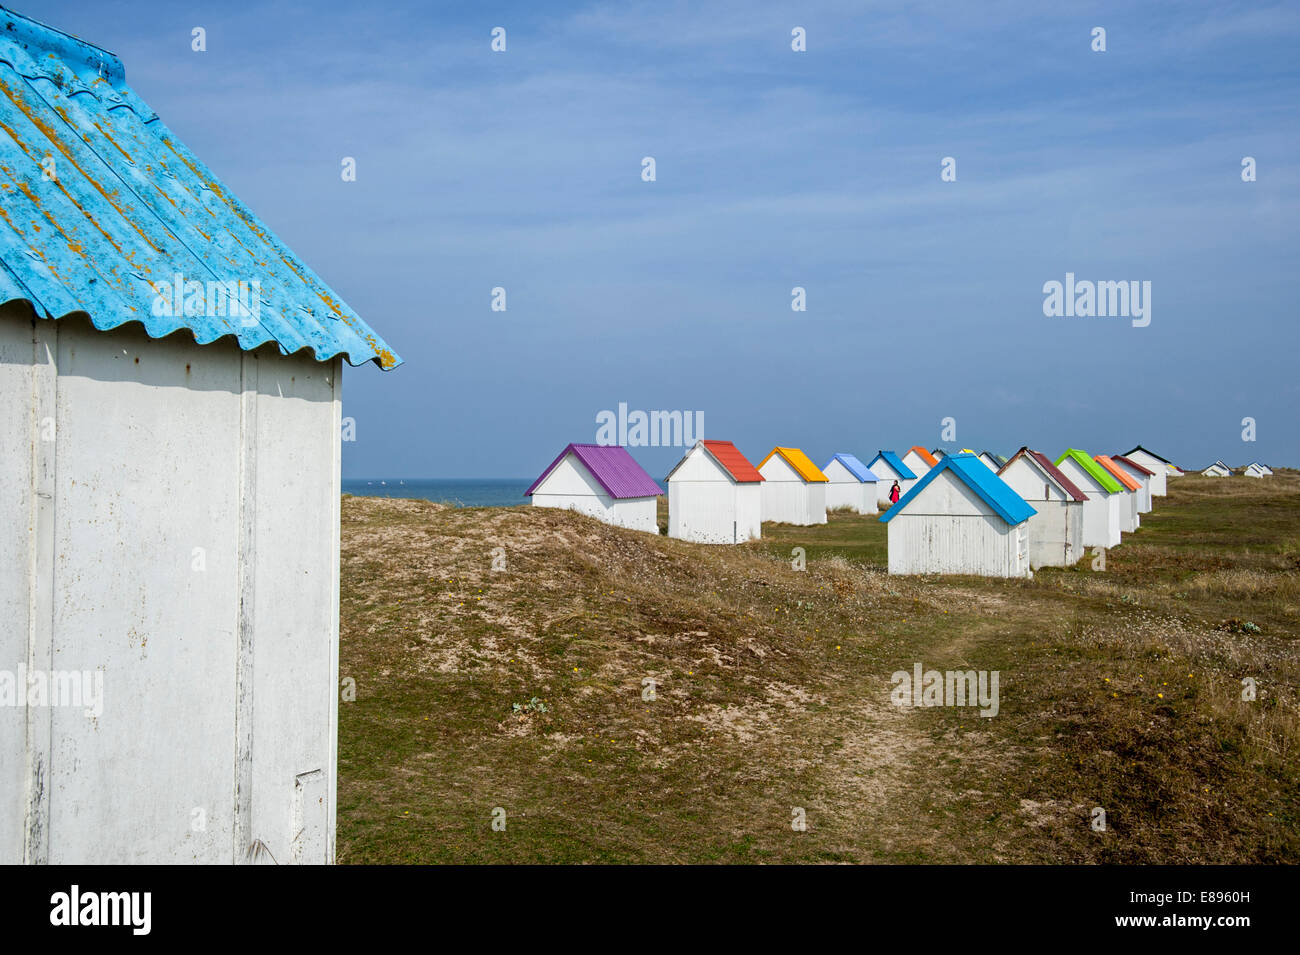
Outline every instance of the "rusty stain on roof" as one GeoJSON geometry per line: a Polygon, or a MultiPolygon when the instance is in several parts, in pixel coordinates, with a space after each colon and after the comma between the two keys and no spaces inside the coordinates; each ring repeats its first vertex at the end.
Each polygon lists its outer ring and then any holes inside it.
{"type": "Polygon", "coordinates": [[[0,7],[0,188],[6,205],[0,212],[0,302],[25,299],[46,319],[82,312],[102,331],[136,320],[154,338],[187,328],[201,345],[232,335],[245,351],[273,341],[285,355],[308,348],[318,361],[342,355],[354,366],[370,360],[388,370],[401,362],[385,342],[206,168],[125,82],[125,70],[114,54],[0,7]],[[155,286],[173,286],[176,276],[188,283],[244,284],[254,290],[252,316],[229,315],[222,309],[161,308],[155,286]]]}

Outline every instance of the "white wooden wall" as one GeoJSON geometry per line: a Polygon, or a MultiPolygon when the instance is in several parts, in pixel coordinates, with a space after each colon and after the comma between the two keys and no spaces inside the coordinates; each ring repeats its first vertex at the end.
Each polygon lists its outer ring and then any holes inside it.
{"type": "Polygon", "coordinates": [[[1151,492],[1153,496],[1167,496],[1167,468],[1165,464],[1152,456],[1139,451],[1127,457],[1154,472],[1151,481],[1151,492]]]}
{"type": "Polygon", "coordinates": [[[152,341],[137,327],[104,333],[79,320],[33,320],[17,305],[0,308],[0,522],[0,670],[103,672],[103,710],[96,718],[73,706],[0,707],[0,861],[63,863],[225,863],[246,861],[248,846],[259,842],[279,862],[332,862],[334,850],[338,664],[340,362],[281,357],[272,347],[248,354],[227,341],[199,347],[182,334],[152,341]]]}
{"type": "Polygon", "coordinates": [[[1136,531],[1140,526],[1140,514],[1139,510],[1140,496],[1138,492],[1125,490],[1121,495],[1120,516],[1121,531],[1127,533],[1136,531]]]}
{"type": "Polygon", "coordinates": [[[1084,505],[1083,547],[1108,547],[1118,546],[1121,540],[1120,507],[1120,493],[1111,493],[1101,488],[1073,459],[1066,457],[1057,466],[1089,499],[1084,505]]]}
{"type": "Polygon", "coordinates": [[[832,459],[830,465],[822,471],[829,480],[825,487],[827,511],[847,507],[855,513],[864,514],[878,514],[876,482],[861,482],[839,459],[832,459]]]}
{"type": "Polygon", "coordinates": [[[762,520],[804,526],[827,523],[826,510],[826,482],[805,482],[780,455],[774,455],[759,469],[765,480],[761,486],[762,520]]]}
{"type": "Polygon", "coordinates": [[[1153,508],[1153,493],[1152,489],[1153,481],[1153,476],[1145,475],[1134,475],[1134,479],[1140,483],[1142,489],[1139,493],[1139,513],[1150,513],[1153,508]]]}
{"type": "Polygon", "coordinates": [[[1139,514],[1148,513],[1152,510],[1152,476],[1135,473],[1132,469],[1116,463],[1139,484],[1140,488],[1136,493],[1137,499],[1137,509],[1139,514]]]}
{"type": "Polygon", "coordinates": [[[921,478],[933,467],[914,451],[909,450],[902,458],[902,463],[910,469],[915,474],[917,479],[921,478]]]}
{"type": "Polygon", "coordinates": [[[1038,512],[1027,521],[1031,570],[1046,566],[1071,566],[1083,556],[1083,502],[1077,502],[1058,487],[1032,462],[1022,456],[1016,458],[999,476],[1038,512]]]}

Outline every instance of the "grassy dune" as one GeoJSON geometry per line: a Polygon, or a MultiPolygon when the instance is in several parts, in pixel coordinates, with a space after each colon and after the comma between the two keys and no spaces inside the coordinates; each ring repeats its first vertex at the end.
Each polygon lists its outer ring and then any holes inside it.
{"type": "Polygon", "coordinates": [[[1016,582],[959,577],[892,578],[884,573],[885,527],[873,519],[836,514],[819,529],[765,525],[763,541],[737,547],[709,547],[617,530],[577,515],[541,509],[457,509],[411,500],[344,499],[341,676],[356,680],[356,699],[340,711],[338,858],[343,863],[764,862],[1300,862],[1300,692],[1300,474],[1281,472],[1267,480],[1182,478],[1096,573],[1090,561],[1016,582]],[[900,708],[889,703],[890,675],[920,662],[927,668],[1000,671],[1000,713],[983,719],[971,708],[900,708]],[[1258,699],[1241,701],[1243,677],[1257,681],[1258,699]],[[790,567],[795,545],[807,550],[807,571],[790,567]],[[1106,810],[1105,832],[1090,827],[1094,806],[1106,810]],[[796,806],[806,814],[807,831],[791,829],[796,806]],[[491,827],[497,807],[505,810],[506,830],[491,827]]]}

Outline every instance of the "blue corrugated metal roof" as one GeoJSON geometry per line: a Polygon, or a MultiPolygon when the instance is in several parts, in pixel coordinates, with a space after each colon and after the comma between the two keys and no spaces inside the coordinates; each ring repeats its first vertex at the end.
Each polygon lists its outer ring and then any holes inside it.
{"type": "Polygon", "coordinates": [[[201,345],[232,335],[246,351],[273,340],[286,355],[308,347],[319,361],[343,354],[353,366],[372,359],[384,369],[401,363],[384,341],[215,177],[175,136],[124,81],[124,68],[115,55],[0,7],[0,302],[27,300],[47,319],[83,312],[102,331],[137,320],[153,338],[188,328],[201,345]],[[230,315],[225,293],[241,294],[248,313],[230,315]],[[159,289],[183,289],[177,309],[159,289]]]}
{"type": "Polygon", "coordinates": [[[1037,512],[1008,485],[972,454],[956,454],[946,456],[924,476],[894,505],[879,520],[887,522],[899,513],[944,470],[951,470],[973,490],[1008,524],[1019,525],[1037,512]]]}
{"type": "Polygon", "coordinates": [[[836,453],[822,470],[826,471],[832,462],[837,460],[855,477],[861,482],[876,482],[880,479],[864,464],[855,456],[849,453],[836,453]]]}
{"type": "Polygon", "coordinates": [[[877,461],[882,459],[898,473],[902,479],[916,479],[916,474],[910,470],[894,452],[881,450],[873,460],[870,465],[874,467],[877,461]]]}

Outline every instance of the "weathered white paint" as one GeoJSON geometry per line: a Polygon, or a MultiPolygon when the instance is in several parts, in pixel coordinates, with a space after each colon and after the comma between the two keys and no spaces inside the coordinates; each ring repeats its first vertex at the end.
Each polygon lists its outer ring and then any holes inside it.
{"type": "Polygon", "coordinates": [[[1139,499],[1139,492],[1131,491],[1126,488],[1119,495],[1121,501],[1119,511],[1121,533],[1133,533],[1140,528],[1139,499]]]}
{"type": "Polygon", "coordinates": [[[1027,522],[1031,570],[1046,566],[1071,566],[1084,556],[1083,531],[1085,502],[1077,501],[1067,493],[1028,455],[1019,455],[1000,474],[1001,479],[1037,511],[1027,522]]]}
{"type": "Polygon", "coordinates": [[[762,520],[804,526],[827,523],[826,510],[826,482],[806,482],[780,454],[772,454],[758,470],[765,479],[761,486],[762,520]]]}
{"type": "Polygon", "coordinates": [[[1117,546],[1121,543],[1121,523],[1120,514],[1123,492],[1110,492],[1100,485],[1072,458],[1066,457],[1056,465],[1089,499],[1084,505],[1083,546],[1088,547],[1098,547],[1107,548],[1117,546]]]}
{"type": "Polygon", "coordinates": [[[1158,458],[1143,450],[1137,450],[1132,454],[1124,456],[1153,472],[1150,482],[1150,492],[1152,497],[1159,496],[1167,496],[1167,478],[1170,473],[1169,466],[1158,458]]]}
{"type": "Polygon", "coordinates": [[[738,482],[710,455],[702,444],[697,443],[687,453],[668,479],[669,537],[704,543],[730,544],[761,538],[762,503],[760,482],[738,482]]]}
{"type": "Polygon", "coordinates": [[[877,482],[872,481],[866,482],[861,481],[837,458],[833,458],[828,467],[822,469],[828,480],[825,486],[826,510],[833,510],[844,508],[859,514],[878,514],[877,497],[877,482]]]}
{"type": "Polygon", "coordinates": [[[341,362],[281,356],[272,345],[247,354],[227,341],[199,347],[184,332],[153,341],[137,325],[103,333],[78,319],[34,320],[25,304],[0,306],[0,503],[4,534],[0,548],[0,670],[102,672],[102,713],[89,719],[83,706],[0,707],[0,861],[66,863],[225,863],[249,861],[249,846],[264,845],[267,860],[325,863],[333,860],[336,801],[340,387],[341,362]]]}
{"type": "Polygon", "coordinates": [[[570,450],[534,490],[532,497],[533,506],[573,510],[612,525],[655,534],[659,533],[657,517],[657,496],[614,499],[570,450]]]}
{"type": "Polygon", "coordinates": [[[1027,525],[1010,526],[957,476],[945,470],[909,501],[907,506],[887,523],[888,553],[888,571],[892,574],[965,574],[1005,577],[1031,576],[1027,525]]]}

